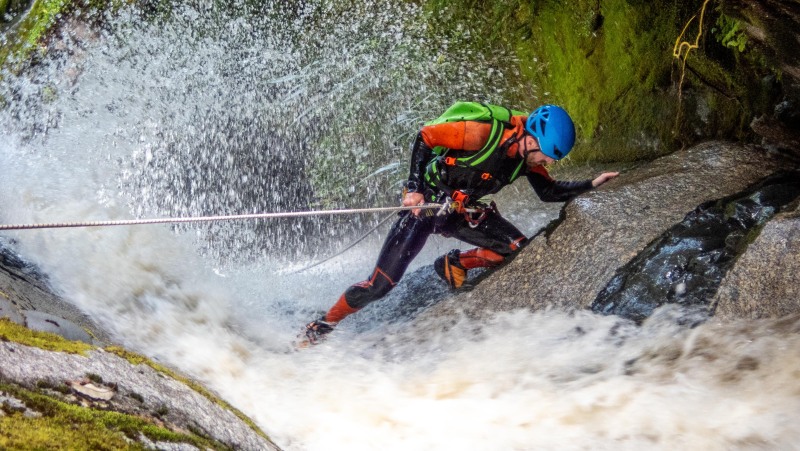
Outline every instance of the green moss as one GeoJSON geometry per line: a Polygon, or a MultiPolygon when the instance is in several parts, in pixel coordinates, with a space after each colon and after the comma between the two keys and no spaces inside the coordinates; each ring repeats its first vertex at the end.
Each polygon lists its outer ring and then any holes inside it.
{"type": "Polygon", "coordinates": [[[93,382],[97,384],[103,384],[103,380],[102,377],[96,374],[92,373],[86,373],[86,378],[93,382]]]}
{"type": "Polygon", "coordinates": [[[44,389],[53,391],[58,392],[64,394],[68,394],[72,392],[68,385],[64,384],[57,384],[47,380],[39,380],[36,384],[36,389],[44,389]]]}
{"type": "Polygon", "coordinates": [[[669,1],[650,2],[579,0],[572,2],[525,2],[514,0],[495,2],[467,2],[466,6],[456,6],[442,0],[430,0],[424,3],[431,9],[449,8],[450,27],[462,21],[483,21],[485,29],[476,39],[476,46],[485,52],[501,46],[517,55],[522,88],[512,92],[512,103],[529,110],[539,104],[554,103],[562,105],[571,113],[578,129],[579,142],[570,157],[572,162],[633,160],[657,156],[667,152],[660,142],[669,139],[670,130],[663,125],[673,114],[665,87],[670,84],[671,56],[676,21],[681,11],[669,1]]]}
{"type": "Polygon", "coordinates": [[[720,14],[712,31],[717,41],[725,47],[734,49],[740,52],[744,51],[748,40],[747,36],[744,32],[742,22],[734,18],[732,18],[724,14],[720,14]]]}
{"type": "Polygon", "coordinates": [[[5,41],[0,49],[0,67],[7,67],[15,71],[19,70],[39,53],[44,52],[44,41],[60,18],[64,17],[77,9],[82,9],[90,11],[101,11],[118,8],[130,0],[35,0],[27,13],[16,25],[6,32],[5,41]]]}
{"type": "Polygon", "coordinates": [[[6,341],[10,341],[47,350],[71,353],[85,355],[86,352],[95,348],[91,345],[81,342],[68,340],[58,335],[50,333],[37,331],[33,331],[25,327],[12,322],[7,318],[0,318],[0,340],[6,341]]]}
{"type": "Polygon", "coordinates": [[[21,412],[11,412],[0,418],[0,449],[106,450],[127,449],[146,449],[139,441],[141,434],[153,441],[164,442],[187,443],[202,449],[229,449],[224,445],[199,436],[171,431],[140,417],[109,411],[105,411],[71,404],[7,383],[0,383],[0,389],[24,403],[28,409],[41,415],[40,417],[30,417],[21,412]]]}
{"type": "MultiPolygon", "coordinates": [[[[51,351],[65,352],[84,355],[88,352],[97,348],[82,342],[68,340],[55,334],[30,330],[25,327],[12,322],[7,318],[0,318],[0,341],[10,341],[51,351]]],[[[215,396],[207,389],[198,383],[175,372],[164,366],[160,365],[141,355],[129,351],[117,346],[110,346],[104,349],[127,360],[134,365],[145,364],[166,375],[185,384],[218,405],[232,412],[258,434],[268,440],[269,438],[252,420],[223,400],[215,396]]],[[[89,373],[87,377],[98,382],[103,381],[99,376],[89,373]]]]}
{"type": "Polygon", "coordinates": [[[169,408],[165,405],[161,405],[153,411],[154,415],[160,418],[162,418],[166,416],[169,412],[169,408]]]}
{"type": "Polygon", "coordinates": [[[681,12],[667,2],[644,3],[615,0],[600,2],[583,0],[566,4],[544,2],[528,24],[534,31],[534,38],[518,43],[517,52],[521,59],[530,63],[521,67],[523,74],[541,87],[540,103],[556,103],[564,105],[574,118],[579,131],[579,144],[570,158],[577,161],[617,161],[655,157],[668,151],[661,143],[669,139],[669,128],[664,126],[674,111],[670,104],[670,95],[662,88],[669,85],[675,24],[681,12]]]}

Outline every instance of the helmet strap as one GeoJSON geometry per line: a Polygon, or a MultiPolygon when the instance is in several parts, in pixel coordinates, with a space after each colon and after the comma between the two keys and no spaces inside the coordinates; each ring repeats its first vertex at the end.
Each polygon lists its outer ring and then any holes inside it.
{"type": "Polygon", "coordinates": [[[518,142],[518,146],[522,146],[523,148],[522,154],[523,160],[527,162],[527,160],[528,156],[532,153],[541,151],[541,149],[536,148],[532,149],[530,148],[525,144],[527,140],[526,141],[527,134],[523,134],[523,136],[516,142],[518,142]]]}
{"type": "Polygon", "coordinates": [[[523,160],[527,160],[527,156],[529,155],[531,151],[527,146],[525,143],[526,142],[525,138],[526,134],[522,134],[516,141],[518,147],[521,147],[522,152],[521,153],[523,160]]]}

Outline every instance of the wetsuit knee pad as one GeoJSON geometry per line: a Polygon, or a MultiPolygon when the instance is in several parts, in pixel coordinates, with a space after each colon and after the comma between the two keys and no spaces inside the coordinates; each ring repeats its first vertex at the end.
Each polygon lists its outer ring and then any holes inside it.
{"type": "Polygon", "coordinates": [[[499,265],[505,260],[505,256],[489,249],[480,248],[476,248],[459,253],[459,259],[460,263],[465,269],[469,269],[485,267],[493,267],[499,265]]]}
{"type": "Polygon", "coordinates": [[[372,302],[386,295],[396,284],[384,273],[380,269],[376,269],[372,277],[368,280],[352,285],[345,291],[344,295],[351,308],[360,309],[372,302]]]}

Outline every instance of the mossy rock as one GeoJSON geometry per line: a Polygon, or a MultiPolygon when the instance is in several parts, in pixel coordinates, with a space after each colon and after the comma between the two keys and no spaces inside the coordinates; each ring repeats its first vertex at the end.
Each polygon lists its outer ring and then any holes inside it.
{"type": "Polygon", "coordinates": [[[84,355],[88,351],[95,349],[95,347],[80,341],[72,341],[55,334],[47,332],[33,331],[13,322],[7,318],[0,318],[0,341],[10,341],[51,351],[65,352],[84,355]]]}
{"type": "MultiPolygon", "coordinates": [[[[483,33],[476,37],[476,46],[489,53],[500,46],[513,51],[522,77],[521,84],[531,85],[532,95],[515,101],[520,104],[556,103],[564,106],[574,118],[579,131],[576,150],[568,157],[573,163],[648,160],[710,138],[756,141],[757,137],[749,127],[752,119],[773,110],[784,88],[776,61],[796,61],[796,52],[787,53],[788,57],[764,58],[765,53],[780,55],[781,45],[752,46],[738,30],[735,20],[726,15],[718,2],[681,3],[662,1],[613,0],[562,2],[547,1],[534,3],[511,0],[496,2],[464,2],[456,6],[442,0],[429,0],[424,3],[433,11],[447,10],[450,21],[441,23],[438,27],[458,27],[461,22],[483,18],[483,33]],[[676,47],[684,49],[677,58],[673,53],[676,47]],[[687,56],[685,49],[696,43],[687,56]]],[[[757,4],[739,10],[739,15],[756,24],[758,16],[757,4]]]]}
{"type": "Polygon", "coordinates": [[[3,409],[4,415],[0,416],[0,430],[4,431],[0,436],[0,449],[89,449],[102,450],[125,449],[145,449],[151,447],[152,442],[186,443],[202,449],[230,449],[226,446],[208,439],[188,434],[176,433],[138,416],[91,408],[64,402],[47,395],[9,383],[0,383],[0,391],[18,400],[24,405],[24,409],[3,409]],[[151,443],[142,442],[144,438],[151,443]]]}
{"type": "MultiPolygon", "coordinates": [[[[45,43],[47,38],[53,31],[60,20],[79,10],[86,14],[118,8],[129,0],[34,0],[22,17],[15,17],[14,22],[8,24],[8,29],[4,29],[0,23],[0,44],[0,67],[18,72],[46,52],[45,43]]],[[[2,2],[8,2],[8,9],[14,8],[22,2],[18,0],[0,0],[0,11],[2,11],[2,2]]]]}

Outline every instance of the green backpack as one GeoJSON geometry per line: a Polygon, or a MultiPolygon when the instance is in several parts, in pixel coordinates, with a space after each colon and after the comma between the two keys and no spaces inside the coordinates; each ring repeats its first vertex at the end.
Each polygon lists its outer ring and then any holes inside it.
{"type": "MultiPolygon", "coordinates": [[[[485,173],[491,178],[491,174],[486,173],[483,168],[490,165],[496,150],[500,144],[503,131],[512,126],[510,122],[512,116],[529,115],[527,113],[495,105],[475,102],[456,102],[439,117],[424,124],[428,126],[451,122],[468,121],[477,121],[491,123],[491,130],[485,146],[478,151],[457,157],[448,157],[449,148],[438,146],[431,150],[439,157],[431,161],[426,170],[425,179],[430,185],[437,187],[449,194],[452,190],[443,183],[440,177],[439,164],[446,164],[485,173]]],[[[509,183],[516,179],[524,165],[522,160],[505,183],[509,183]]]]}
{"type": "Polygon", "coordinates": [[[449,122],[464,121],[487,121],[497,120],[501,122],[509,123],[512,116],[516,116],[521,115],[525,116],[529,113],[509,109],[501,106],[484,103],[474,102],[456,102],[439,117],[429,122],[424,125],[435,125],[449,122]]]}
{"type": "MultiPolygon", "coordinates": [[[[468,121],[478,121],[492,123],[492,129],[487,147],[492,146],[495,136],[499,139],[498,133],[504,128],[510,127],[510,121],[512,116],[526,115],[529,113],[509,109],[505,107],[486,103],[472,102],[466,102],[458,101],[449,108],[439,117],[423,125],[434,125],[451,122],[468,121]]],[[[447,149],[441,146],[438,146],[432,150],[438,155],[445,153],[447,149]]]]}

